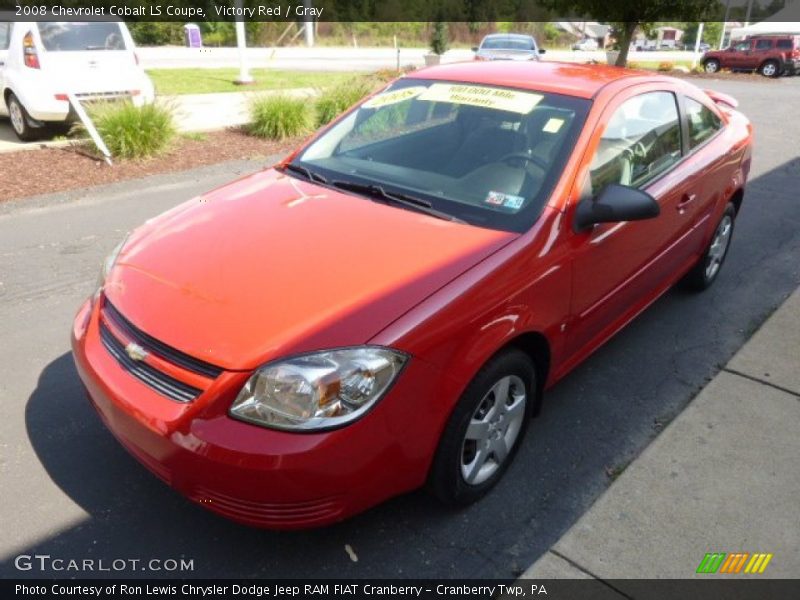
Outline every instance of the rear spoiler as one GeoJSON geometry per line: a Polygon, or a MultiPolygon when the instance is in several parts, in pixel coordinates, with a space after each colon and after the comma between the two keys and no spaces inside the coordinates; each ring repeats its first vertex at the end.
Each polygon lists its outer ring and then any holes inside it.
{"type": "Polygon", "coordinates": [[[737,108],[739,103],[736,99],[729,95],[711,90],[703,90],[715,103],[720,104],[720,103],[725,104],[732,108],[737,108]]]}

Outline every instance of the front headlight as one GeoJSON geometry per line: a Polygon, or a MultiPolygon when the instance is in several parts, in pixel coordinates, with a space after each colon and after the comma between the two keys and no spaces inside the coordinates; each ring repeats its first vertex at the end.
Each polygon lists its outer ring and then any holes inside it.
{"type": "Polygon", "coordinates": [[[405,354],[383,347],[364,346],[320,352],[291,358],[266,365],[257,370],[244,386],[230,408],[230,416],[270,428],[289,430],[314,430],[331,428],[354,421],[371,408],[386,392],[399,374],[407,359],[405,354]]]}
{"type": "Polygon", "coordinates": [[[96,294],[100,292],[105,284],[107,278],[127,240],[127,235],[111,252],[104,260],[102,264],[100,274],[99,272],[96,288],[96,294]]]}

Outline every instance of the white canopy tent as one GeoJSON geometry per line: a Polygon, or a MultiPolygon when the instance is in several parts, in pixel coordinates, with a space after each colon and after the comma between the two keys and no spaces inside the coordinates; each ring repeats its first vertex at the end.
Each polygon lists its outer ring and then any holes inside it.
{"type": "Polygon", "coordinates": [[[731,39],[735,40],[744,38],[750,36],[780,34],[791,34],[800,35],[800,22],[782,22],[764,21],[745,27],[735,28],[731,30],[731,39]]]}
{"type": "Polygon", "coordinates": [[[800,35],[800,2],[793,2],[783,9],[777,12],[766,20],[743,27],[735,28],[731,30],[731,39],[741,39],[748,36],[760,35],[783,34],[793,34],[800,35]],[[790,19],[798,19],[795,21],[790,21],[790,19]]]}

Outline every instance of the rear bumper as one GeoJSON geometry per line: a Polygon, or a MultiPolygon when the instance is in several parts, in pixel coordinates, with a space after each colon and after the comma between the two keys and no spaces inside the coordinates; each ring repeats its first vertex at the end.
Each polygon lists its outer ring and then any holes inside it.
{"type": "Polygon", "coordinates": [[[186,405],[162,397],[124,371],[99,341],[97,312],[87,301],[76,317],[72,334],[73,356],[90,399],[106,426],[129,452],[158,477],[204,508],[248,525],[281,529],[314,527],[338,521],[398,494],[423,484],[438,436],[438,427],[412,411],[415,404],[432,404],[419,391],[432,388],[433,370],[423,362],[412,360],[391,392],[366,417],[342,429],[312,434],[288,433],[254,426],[227,417],[227,409],[249,374],[225,372],[195,401],[186,405]]]}
{"type": "MultiPolygon", "coordinates": [[[[67,100],[59,100],[55,96],[66,93],[66,89],[41,78],[35,79],[22,79],[18,81],[10,81],[6,84],[18,97],[32,119],[44,122],[64,122],[71,115],[70,104],[67,100]]],[[[154,101],[154,88],[149,78],[144,75],[140,78],[132,81],[125,86],[109,85],[113,89],[105,90],[84,90],[78,89],[72,90],[81,102],[86,102],[107,99],[129,99],[136,105],[140,105],[154,101]]]]}

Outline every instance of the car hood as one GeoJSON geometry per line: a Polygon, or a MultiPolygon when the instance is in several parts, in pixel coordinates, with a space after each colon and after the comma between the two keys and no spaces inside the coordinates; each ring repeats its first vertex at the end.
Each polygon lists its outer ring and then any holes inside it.
{"type": "Polygon", "coordinates": [[[104,292],[113,305],[137,327],[164,343],[193,356],[229,370],[250,369],[276,357],[323,348],[361,344],[439,288],[519,235],[455,223],[305,182],[270,169],[252,175],[183,204],[146,223],[130,236],[107,280],[104,292]]]}

